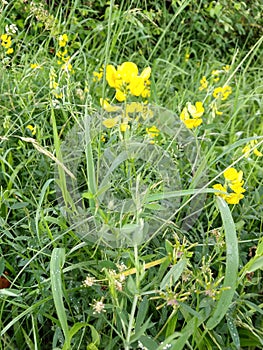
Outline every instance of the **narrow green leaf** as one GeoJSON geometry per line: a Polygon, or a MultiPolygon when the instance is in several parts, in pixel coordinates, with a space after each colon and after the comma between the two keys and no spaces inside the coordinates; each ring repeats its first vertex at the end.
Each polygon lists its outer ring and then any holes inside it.
{"type": "MultiPolygon", "coordinates": [[[[78,322],[73,325],[69,331],[69,341],[71,341],[71,340],[76,333],[82,328],[90,325],[87,323],[78,322]]],[[[68,348],[66,342],[65,343],[62,349],[63,350],[69,349],[68,348]]]]}
{"type": "Polygon", "coordinates": [[[70,349],[70,339],[69,330],[67,322],[67,318],[66,313],[63,302],[63,297],[62,278],[61,276],[62,272],[62,268],[64,264],[65,260],[65,248],[54,248],[52,252],[50,265],[51,287],[54,302],[59,321],[64,334],[66,347],[64,345],[63,349],[70,349]]]}
{"type": "Polygon", "coordinates": [[[5,288],[1,289],[0,290],[0,297],[3,296],[18,297],[21,295],[21,292],[17,290],[13,289],[5,288]]]}
{"type": "Polygon", "coordinates": [[[200,314],[199,319],[195,317],[192,318],[188,321],[186,326],[181,330],[179,338],[174,342],[173,341],[173,346],[168,350],[182,350],[187,348],[185,346],[190,336],[195,332],[196,328],[200,326],[205,320],[207,317],[204,309],[200,314]]]}
{"type": "Polygon", "coordinates": [[[255,271],[259,269],[263,269],[263,256],[260,257],[256,256],[255,257],[251,259],[251,261],[247,264],[245,269],[245,273],[250,273],[255,271]]]}
{"type": "Polygon", "coordinates": [[[170,271],[166,274],[161,282],[160,286],[160,290],[162,290],[166,288],[166,286],[173,285],[177,282],[186,266],[187,262],[187,260],[186,259],[182,259],[170,269],[170,271]]]}
{"type": "Polygon", "coordinates": [[[138,340],[141,336],[145,335],[147,329],[153,327],[154,323],[151,322],[151,315],[138,330],[131,336],[130,340],[130,344],[131,344],[138,340]]]}
{"type": "Polygon", "coordinates": [[[145,295],[142,301],[139,306],[137,316],[136,318],[135,333],[137,333],[141,327],[141,326],[143,323],[147,313],[148,309],[148,300],[146,296],[145,295]]]}
{"type": "Polygon", "coordinates": [[[235,321],[232,315],[227,314],[226,316],[228,329],[234,344],[236,347],[236,349],[240,349],[240,340],[238,331],[236,326],[235,321]]]}
{"type": "Polygon", "coordinates": [[[240,273],[241,277],[242,280],[246,274],[249,273],[256,271],[258,269],[263,269],[263,237],[259,240],[258,245],[256,251],[255,256],[249,260],[247,264],[243,267],[240,273]]]}
{"type": "Polygon", "coordinates": [[[25,339],[25,343],[26,343],[28,349],[31,350],[35,350],[35,347],[33,341],[31,340],[29,336],[24,329],[23,327],[22,329],[23,335],[25,339]]]}
{"type": "Polygon", "coordinates": [[[95,330],[94,326],[90,325],[88,325],[91,331],[92,341],[94,345],[100,345],[100,336],[96,329],[95,330]]]}
{"type": "Polygon", "coordinates": [[[238,242],[236,234],[235,224],[234,222],[229,208],[225,201],[221,197],[217,197],[217,202],[221,215],[223,223],[225,233],[226,251],[226,268],[224,282],[222,288],[223,290],[215,308],[213,314],[209,319],[207,323],[206,327],[210,330],[217,326],[222,319],[225,315],[232,301],[235,291],[237,285],[238,269],[239,258],[238,247],[238,242]]]}
{"type": "Polygon", "coordinates": [[[158,347],[158,343],[156,343],[153,339],[148,336],[143,335],[142,337],[141,335],[140,341],[143,345],[144,346],[149,350],[156,350],[158,347]]]}

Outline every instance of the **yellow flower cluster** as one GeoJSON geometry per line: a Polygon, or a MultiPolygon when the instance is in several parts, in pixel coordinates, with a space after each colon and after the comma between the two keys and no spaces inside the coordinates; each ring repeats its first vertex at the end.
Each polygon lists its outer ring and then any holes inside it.
{"type": "Polygon", "coordinates": [[[51,69],[49,77],[50,77],[50,89],[51,89],[53,94],[57,99],[61,99],[63,96],[63,94],[59,86],[58,82],[56,82],[57,75],[53,69],[51,69]]]}
{"type": "Polygon", "coordinates": [[[99,72],[94,71],[93,74],[93,82],[98,82],[102,79],[103,75],[104,67],[101,67],[99,70],[99,72]]]}
{"type": "Polygon", "coordinates": [[[218,82],[220,78],[219,77],[220,71],[218,70],[214,70],[211,72],[212,78],[213,76],[213,81],[216,82],[218,82]]]}
{"type": "Polygon", "coordinates": [[[32,126],[31,124],[29,125],[28,126],[27,124],[26,129],[30,130],[31,134],[34,136],[36,133],[36,126],[32,126]]]}
{"type": "Polygon", "coordinates": [[[184,122],[185,126],[190,129],[197,127],[202,123],[202,118],[201,118],[205,110],[204,109],[202,102],[199,101],[194,104],[193,106],[190,102],[187,102],[186,107],[184,107],[180,115],[180,119],[184,122]]]}
{"type": "Polygon", "coordinates": [[[208,82],[205,76],[204,75],[200,81],[200,84],[199,91],[206,90],[207,90],[208,86],[208,82]]]}
{"type": "Polygon", "coordinates": [[[229,204],[238,204],[240,200],[245,196],[243,194],[246,190],[242,187],[244,183],[243,179],[242,181],[243,174],[242,170],[238,172],[235,168],[231,167],[224,171],[224,173],[225,183],[223,187],[221,184],[214,184],[213,188],[220,191],[224,192],[226,193],[217,193],[215,194],[221,197],[229,204]],[[228,188],[230,188],[233,192],[229,193],[227,192],[228,188]]]}
{"type": "Polygon", "coordinates": [[[154,144],[155,142],[155,140],[154,139],[158,137],[160,132],[160,131],[154,124],[152,127],[148,128],[146,128],[146,131],[151,140],[150,141],[151,144],[154,144]]]}
{"type": "MultiPolygon", "coordinates": [[[[228,73],[231,67],[229,65],[225,65],[221,70],[217,69],[212,70],[211,75],[209,78],[209,81],[218,82],[220,78],[219,75],[222,73],[228,73]]],[[[200,84],[199,91],[207,90],[209,85],[209,84],[205,76],[204,75],[200,81],[200,84]]],[[[215,93],[218,94],[222,92],[221,87],[220,87],[218,91],[217,89],[215,93]]]]}
{"type": "Polygon", "coordinates": [[[107,65],[106,70],[106,79],[108,83],[111,87],[115,88],[116,92],[115,98],[120,102],[125,101],[129,95],[146,98],[150,96],[150,82],[149,80],[151,72],[151,68],[149,67],[145,68],[139,76],[138,68],[136,64],[131,62],[125,62],[116,68],[112,65],[107,65]]]}
{"type": "Polygon", "coordinates": [[[30,66],[31,69],[40,69],[41,67],[39,64],[35,63],[31,63],[30,66]]]}
{"type": "Polygon", "coordinates": [[[59,46],[61,47],[65,47],[68,41],[68,37],[67,34],[62,34],[64,35],[60,35],[58,40],[59,42],[59,46]]]}
{"type": "Polygon", "coordinates": [[[11,48],[12,44],[12,40],[10,35],[6,34],[2,34],[0,38],[1,38],[1,44],[6,50],[6,54],[12,54],[14,51],[12,47],[11,48]]]}
{"type": "Polygon", "coordinates": [[[136,102],[127,103],[124,109],[123,110],[121,106],[115,106],[110,104],[107,99],[102,99],[101,97],[100,102],[100,103],[102,107],[106,112],[110,113],[119,112],[120,114],[115,117],[105,119],[102,123],[105,127],[110,129],[114,127],[118,124],[120,125],[120,129],[123,133],[124,132],[130,127],[128,123],[132,120],[132,119],[129,114],[138,113],[144,118],[151,117],[151,111],[147,109],[147,106],[142,103],[136,102]]]}
{"type": "Polygon", "coordinates": [[[66,46],[68,42],[68,38],[67,34],[62,34],[64,35],[60,35],[58,40],[59,44],[60,47],[64,49],[58,51],[56,54],[56,56],[60,59],[56,62],[60,65],[61,65],[61,69],[62,69],[68,72],[71,72],[73,67],[72,68],[72,64],[70,62],[70,58],[72,58],[68,55],[68,51],[66,47],[66,46]]]}
{"type": "Polygon", "coordinates": [[[253,147],[259,142],[256,140],[252,140],[242,149],[242,153],[244,153],[246,158],[248,158],[250,153],[251,153],[251,149],[254,148],[253,151],[253,152],[257,157],[261,157],[263,155],[262,152],[261,152],[256,148],[253,147]]]}
{"type": "Polygon", "coordinates": [[[222,100],[222,101],[227,99],[228,97],[232,92],[232,88],[229,86],[227,85],[223,87],[218,87],[214,89],[213,94],[213,96],[214,98],[222,100]]]}
{"type": "Polygon", "coordinates": [[[185,62],[188,62],[190,58],[190,54],[188,53],[186,53],[185,56],[185,62]]]}

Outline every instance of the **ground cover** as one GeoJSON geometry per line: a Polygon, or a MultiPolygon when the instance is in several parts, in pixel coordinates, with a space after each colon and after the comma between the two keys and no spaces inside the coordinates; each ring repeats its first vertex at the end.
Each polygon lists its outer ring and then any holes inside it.
{"type": "Polygon", "coordinates": [[[263,92],[262,49],[262,5],[257,1],[246,4],[233,1],[207,2],[184,1],[150,2],[116,2],[94,1],[34,2],[18,1],[1,1],[0,38],[1,113],[0,118],[0,315],[1,349],[175,349],[262,349],[262,337],[263,196],[262,146],[263,140],[262,101],[263,92]]]}

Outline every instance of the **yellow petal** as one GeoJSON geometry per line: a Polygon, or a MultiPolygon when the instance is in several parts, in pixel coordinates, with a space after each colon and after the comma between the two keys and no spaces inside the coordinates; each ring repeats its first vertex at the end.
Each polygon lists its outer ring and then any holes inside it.
{"type": "Polygon", "coordinates": [[[188,113],[189,112],[193,118],[199,118],[203,115],[204,111],[203,105],[202,102],[196,102],[195,106],[193,105],[189,102],[187,104],[188,113]]]}
{"type": "Polygon", "coordinates": [[[145,88],[144,82],[143,78],[139,77],[134,77],[131,81],[129,85],[129,89],[131,94],[135,96],[140,96],[144,90],[145,88]]]}
{"type": "Polygon", "coordinates": [[[120,118],[116,117],[114,118],[109,118],[103,121],[102,124],[107,128],[113,128],[118,123],[118,119],[120,118]]]}
{"type": "Polygon", "coordinates": [[[190,116],[188,112],[186,107],[184,107],[180,115],[180,119],[183,121],[184,121],[190,118],[190,116]]]}
{"type": "MultiPolygon", "coordinates": [[[[216,184],[212,186],[214,187],[213,188],[220,191],[225,192],[227,193],[227,189],[223,186],[220,184],[216,184]]],[[[220,196],[224,198],[226,195],[226,194],[219,193],[215,193],[215,195],[220,196]]]]}
{"type": "Polygon", "coordinates": [[[125,132],[126,130],[130,128],[130,126],[126,123],[122,123],[121,122],[120,127],[121,132],[125,132]]]}
{"type": "Polygon", "coordinates": [[[130,113],[141,112],[143,111],[143,105],[140,103],[136,102],[132,102],[126,105],[126,113],[130,113]]]}
{"type": "Polygon", "coordinates": [[[114,66],[112,65],[107,65],[106,70],[106,79],[109,85],[112,87],[116,88],[117,86],[117,72],[114,66]]]}
{"type": "Polygon", "coordinates": [[[201,118],[199,119],[186,119],[184,122],[185,126],[190,129],[197,127],[202,123],[202,119],[201,118]]]}
{"type": "Polygon", "coordinates": [[[116,89],[116,91],[115,98],[120,102],[122,102],[126,100],[126,94],[121,91],[122,90],[116,89]]]}
{"type": "Polygon", "coordinates": [[[246,191],[242,186],[243,183],[235,183],[237,184],[232,184],[228,186],[234,191],[234,192],[238,194],[243,193],[246,191]]]}
{"type": "Polygon", "coordinates": [[[254,153],[257,157],[261,157],[263,155],[262,152],[258,151],[258,149],[254,149],[253,153],[254,151],[254,153]]]}
{"type": "Polygon", "coordinates": [[[141,74],[140,77],[144,79],[144,80],[148,80],[150,77],[151,73],[151,69],[152,68],[148,67],[144,69],[141,74]]]}
{"type": "Polygon", "coordinates": [[[224,176],[226,180],[232,181],[237,179],[238,177],[238,173],[236,169],[232,167],[224,171],[224,176]]]}
{"type": "Polygon", "coordinates": [[[138,68],[136,64],[132,62],[125,62],[120,66],[118,67],[117,71],[120,75],[123,82],[128,83],[130,83],[138,74],[138,68]]]}
{"type": "Polygon", "coordinates": [[[105,99],[100,98],[100,103],[102,107],[105,111],[110,113],[111,112],[115,112],[121,109],[122,108],[118,106],[114,106],[110,105],[110,103],[105,99]]]}
{"type": "Polygon", "coordinates": [[[229,204],[238,204],[240,200],[245,196],[241,194],[232,193],[228,195],[225,198],[226,202],[229,204]]]}

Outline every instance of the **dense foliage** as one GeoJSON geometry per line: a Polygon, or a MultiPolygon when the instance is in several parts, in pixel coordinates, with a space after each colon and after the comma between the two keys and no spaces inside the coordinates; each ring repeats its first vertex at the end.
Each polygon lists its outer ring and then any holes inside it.
{"type": "Polygon", "coordinates": [[[168,1],[43,1],[1,0],[0,5],[0,87],[0,315],[1,349],[126,349],[223,349],[240,349],[257,350],[263,347],[262,317],[263,217],[263,172],[262,69],[263,13],[261,0],[241,2],[231,0],[209,1],[178,0],[168,1]]]}

